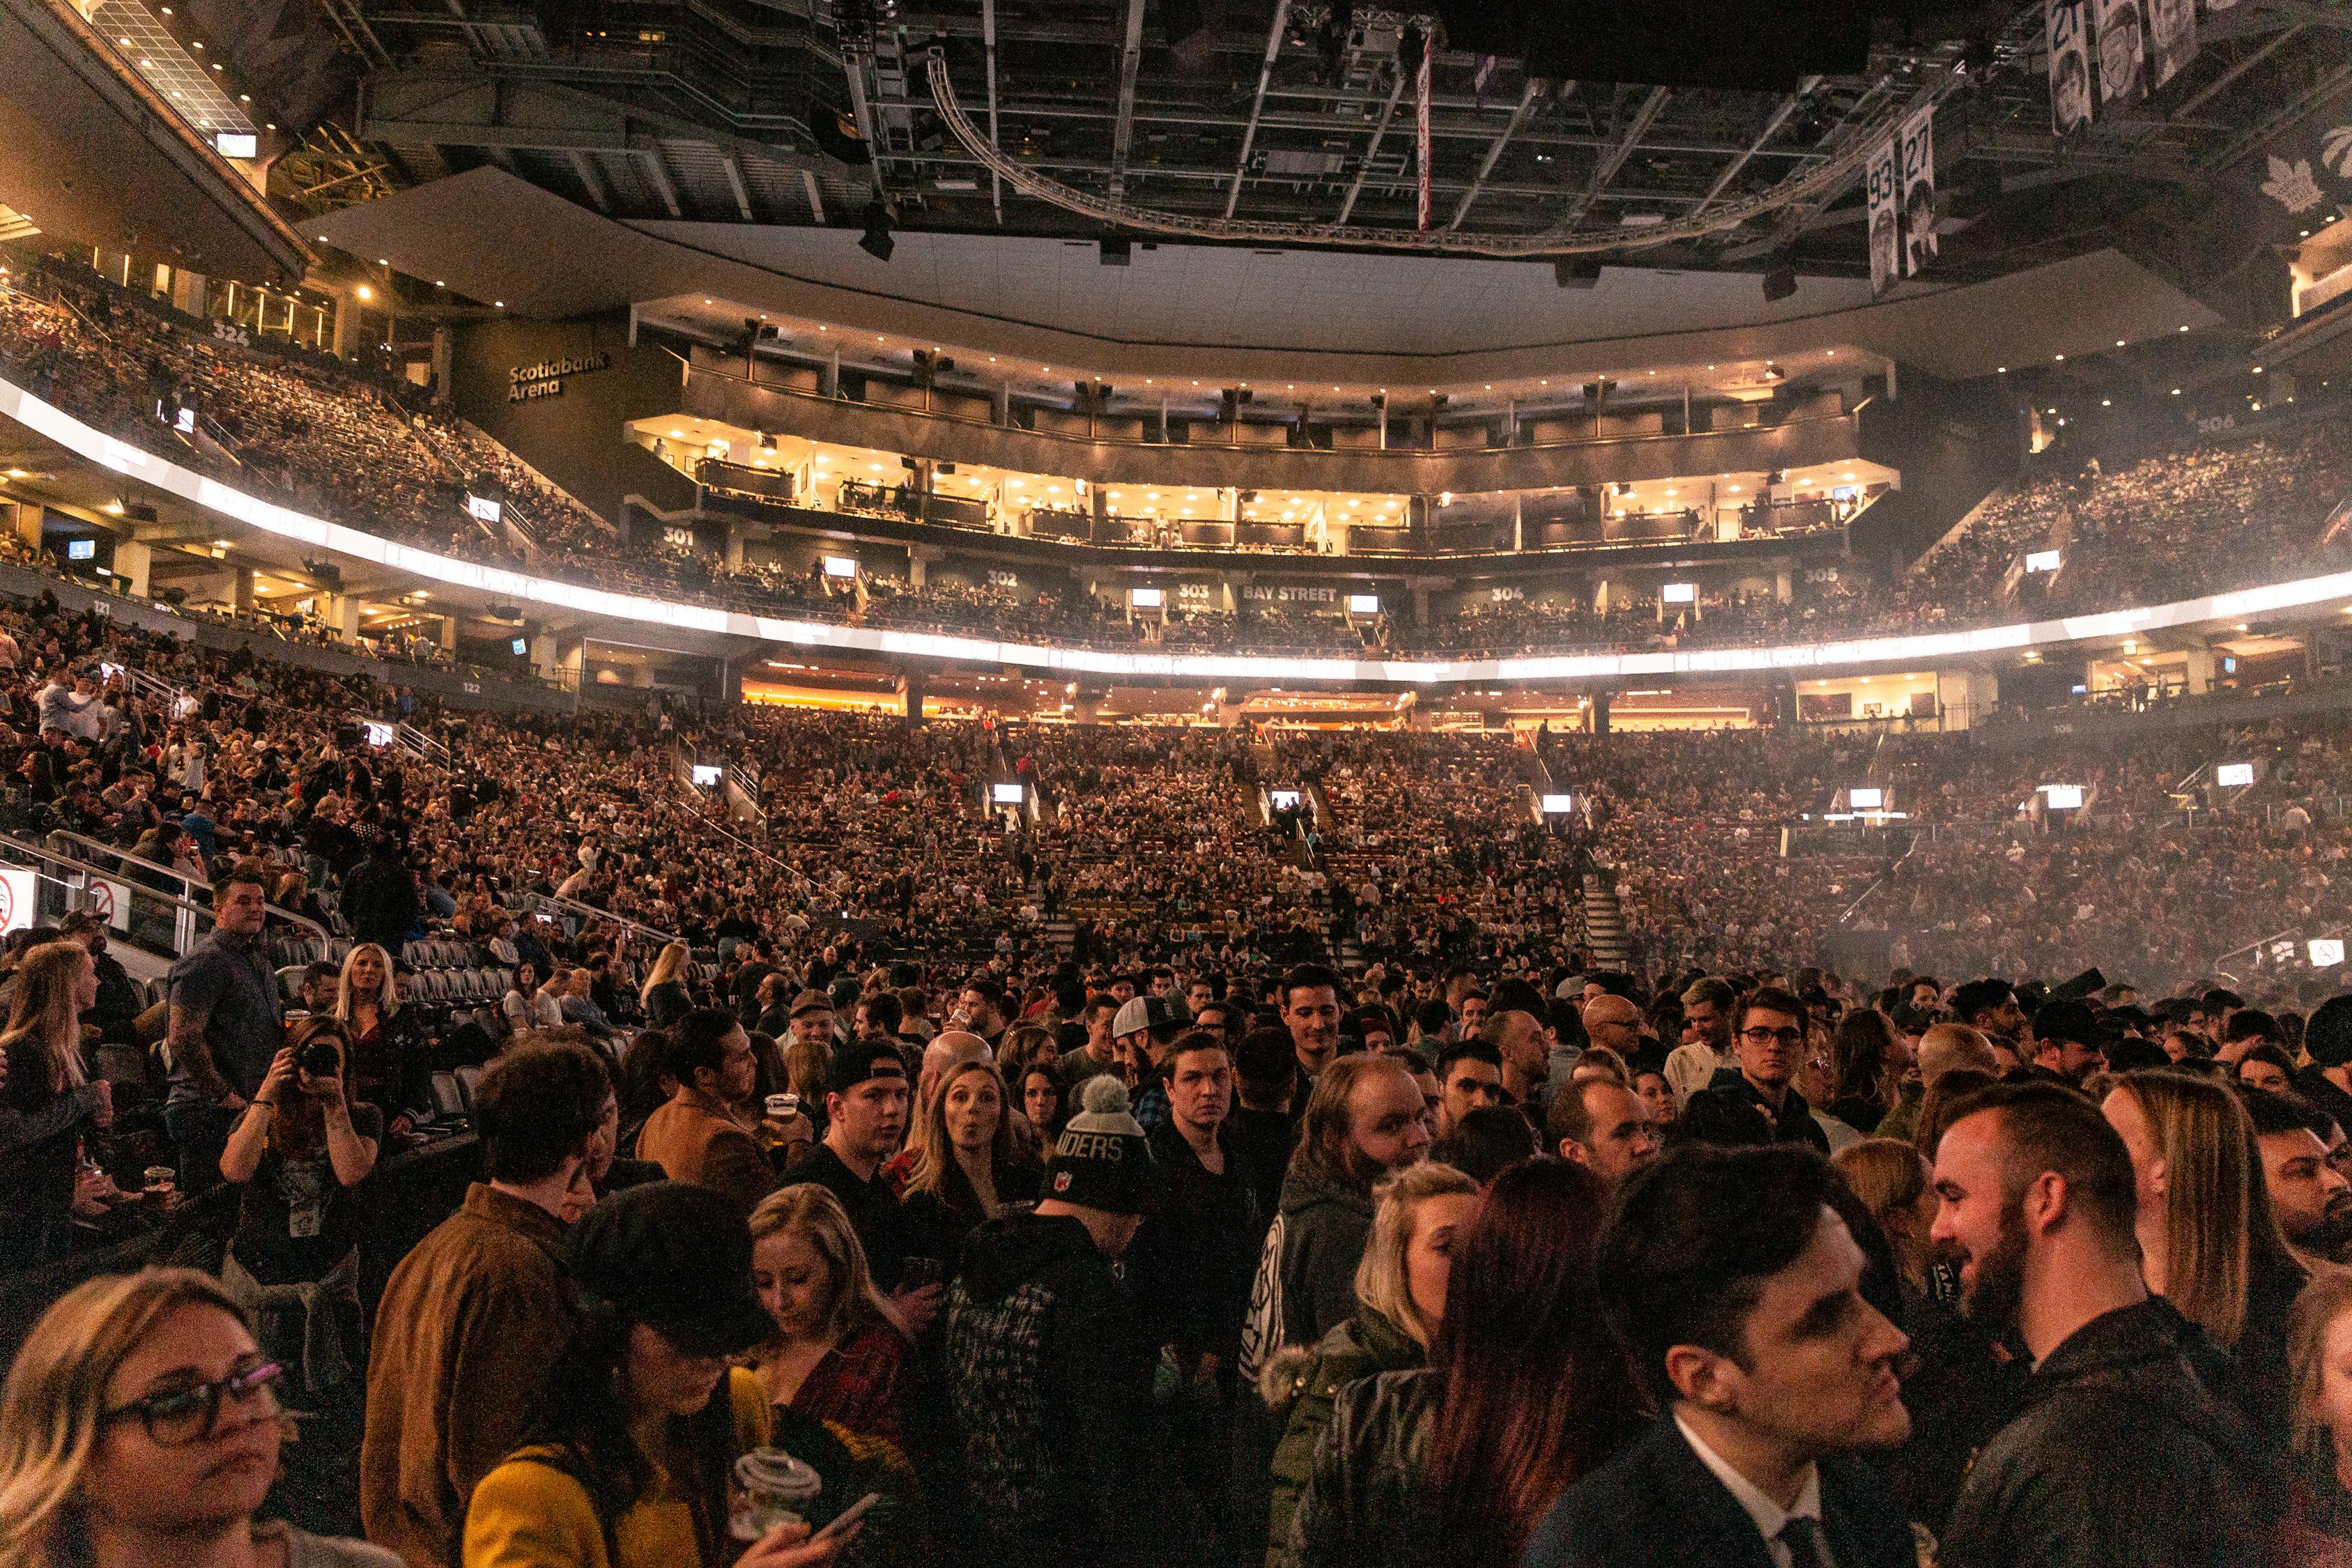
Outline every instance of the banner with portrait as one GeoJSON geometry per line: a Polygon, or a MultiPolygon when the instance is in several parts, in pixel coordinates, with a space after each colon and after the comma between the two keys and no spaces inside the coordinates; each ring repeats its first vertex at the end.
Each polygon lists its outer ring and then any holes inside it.
{"type": "Polygon", "coordinates": [[[1899,175],[1898,139],[1892,135],[1871,151],[1866,165],[1868,245],[1874,294],[1883,292],[1900,276],[1900,212],[1902,197],[1899,175]]]}
{"type": "Polygon", "coordinates": [[[2090,123],[2093,117],[2093,102],[2084,24],[2084,0],[2048,0],[2046,21],[2053,132],[2062,138],[2090,123]]]}
{"type": "Polygon", "coordinates": [[[2152,87],[2160,91],[2197,54],[2195,0],[2146,0],[2148,9],[2148,30],[2155,64],[2152,87]]]}
{"type": "Polygon", "coordinates": [[[1903,125],[1896,137],[1899,179],[1903,207],[1904,275],[1916,276],[1937,253],[1933,109],[1930,105],[1918,110],[1903,125]]]}
{"type": "Polygon", "coordinates": [[[2111,103],[2143,99],[2147,94],[2145,24],[2139,0],[2098,0],[2096,30],[2101,101],[2111,103]]]}

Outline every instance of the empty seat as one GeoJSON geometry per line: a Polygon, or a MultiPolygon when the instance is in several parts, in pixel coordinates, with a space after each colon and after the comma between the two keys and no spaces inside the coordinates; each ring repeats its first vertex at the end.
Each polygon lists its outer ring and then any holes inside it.
{"type": "Polygon", "coordinates": [[[468,1112],[471,1109],[475,1094],[483,1075],[483,1068],[471,1065],[461,1065],[454,1069],[454,1076],[468,1112]]]}
{"type": "Polygon", "coordinates": [[[434,1116],[436,1121],[457,1121],[465,1116],[468,1101],[456,1077],[450,1072],[437,1071],[430,1075],[428,1085],[434,1116]]]}

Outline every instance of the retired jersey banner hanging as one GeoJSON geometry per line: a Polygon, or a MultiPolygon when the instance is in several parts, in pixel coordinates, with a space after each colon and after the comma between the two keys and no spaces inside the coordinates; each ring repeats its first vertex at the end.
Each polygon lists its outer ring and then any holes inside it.
{"type": "Polygon", "coordinates": [[[1903,210],[1905,275],[1916,275],[1936,254],[1933,111],[1931,107],[1920,110],[1903,126],[1896,139],[1903,210]]]}
{"type": "Polygon", "coordinates": [[[1898,157],[1898,139],[1891,136],[1870,153],[1866,179],[1869,253],[1874,292],[1884,292],[1900,275],[1900,216],[1901,196],[1898,157]]]}
{"type": "Polygon", "coordinates": [[[2093,108],[2083,0],[2050,0],[2047,10],[2047,36],[2053,132],[2061,138],[2091,122],[2093,108]]]}
{"type": "Polygon", "coordinates": [[[2138,0],[2097,0],[2097,33],[2101,100],[2110,103],[2146,97],[2144,22],[2138,0]]]}
{"type": "Polygon", "coordinates": [[[2195,0],[2147,0],[2150,39],[2155,61],[2153,88],[2161,90],[2197,53],[2195,0]]]}

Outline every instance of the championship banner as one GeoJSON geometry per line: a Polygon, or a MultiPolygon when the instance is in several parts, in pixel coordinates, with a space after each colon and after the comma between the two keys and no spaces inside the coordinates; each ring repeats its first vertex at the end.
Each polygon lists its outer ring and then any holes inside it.
{"type": "Polygon", "coordinates": [[[2139,0],[2097,0],[2097,35],[2101,101],[2108,102],[2146,98],[2144,24],[2139,0]]]}
{"type": "Polygon", "coordinates": [[[1870,153],[1866,179],[1869,254],[1874,293],[1882,293],[1900,276],[1900,189],[1897,138],[1891,136],[1870,153]]]}
{"type": "Polygon", "coordinates": [[[1921,109],[1901,129],[1896,138],[1903,209],[1905,276],[1917,275],[1938,249],[1935,227],[1935,187],[1933,105],[1921,109]]]}
{"type": "Polygon", "coordinates": [[[1433,43],[1424,38],[1417,77],[1416,133],[1416,161],[1418,167],[1418,228],[1426,233],[1431,224],[1432,138],[1431,117],[1433,43]]]}
{"type": "Polygon", "coordinates": [[[2195,0],[2147,0],[2150,39],[2155,58],[2153,89],[2161,89],[2197,54],[2195,0]]]}
{"type": "Polygon", "coordinates": [[[2094,114],[2082,0],[2049,0],[2046,21],[2053,132],[2062,138],[2090,122],[2094,114]]]}

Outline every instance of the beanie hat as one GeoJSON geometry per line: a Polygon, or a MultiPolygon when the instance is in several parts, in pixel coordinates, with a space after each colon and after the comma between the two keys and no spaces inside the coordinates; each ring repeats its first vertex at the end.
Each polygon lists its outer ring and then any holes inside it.
{"type": "Polygon", "coordinates": [[[1106,1074],[1087,1080],[1079,1090],[1083,1110],[1068,1121],[1046,1167],[1045,1197],[1118,1215],[1139,1215],[1143,1211],[1152,1159],[1147,1137],[1131,1114],[1126,1085],[1106,1074]]]}

